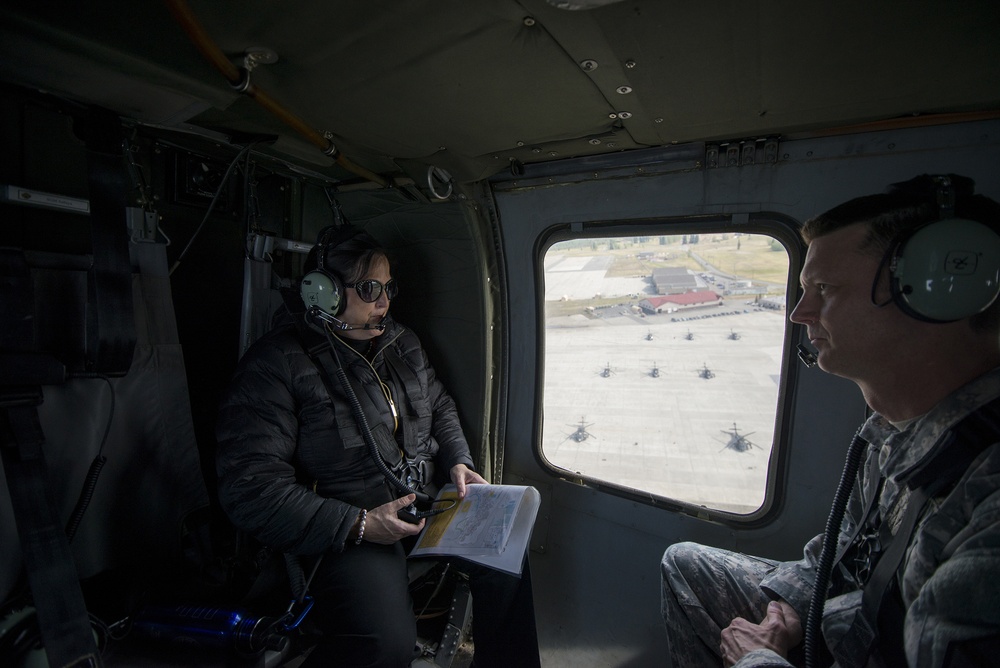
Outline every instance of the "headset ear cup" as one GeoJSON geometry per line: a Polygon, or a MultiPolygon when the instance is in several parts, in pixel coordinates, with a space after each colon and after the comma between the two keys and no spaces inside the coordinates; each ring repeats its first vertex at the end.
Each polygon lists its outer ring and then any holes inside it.
{"type": "Polygon", "coordinates": [[[928,322],[951,322],[963,319],[984,311],[994,302],[1000,291],[1000,235],[988,226],[974,221],[954,218],[934,222],[918,228],[899,243],[890,264],[890,287],[894,301],[908,315],[928,322]]]}
{"type": "Polygon", "coordinates": [[[334,274],[321,270],[314,270],[304,276],[300,284],[300,295],[307,309],[316,306],[330,315],[339,316],[343,311],[346,305],[343,286],[341,282],[334,274]]]}

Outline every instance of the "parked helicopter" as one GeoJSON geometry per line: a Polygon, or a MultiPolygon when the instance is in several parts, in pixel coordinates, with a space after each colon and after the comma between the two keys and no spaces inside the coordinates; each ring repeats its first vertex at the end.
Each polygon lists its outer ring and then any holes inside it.
{"type": "Polygon", "coordinates": [[[575,425],[575,431],[568,435],[565,440],[573,440],[574,442],[581,443],[592,437],[595,438],[597,437],[587,431],[588,427],[593,425],[593,423],[585,423],[585,416],[582,416],[578,425],[575,425]]]}
{"type": "Polygon", "coordinates": [[[708,368],[707,363],[703,365],[703,368],[698,371],[699,377],[705,379],[710,379],[715,377],[715,373],[708,368]]]}
{"type": "Polygon", "coordinates": [[[648,331],[646,337],[645,335],[645,340],[650,341],[648,340],[653,340],[653,335],[651,331],[652,330],[648,331]]]}
{"type": "Polygon", "coordinates": [[[731,340],[738,340],[742,337],[740,333],[735,331],[736,330],[731,330],[730,335],[729,333],[728,338],[731,340]]]}
{"type": "Polygon", "coordinates": [[[615,373],[613,369],[610,367],[610,363],[609,363],[599,372],[600,376],[605,378],[609,377],[615,373]]]}
{"type": "Polygon", "coordinates": [[[688,330],[684,338],[687,340],[692,340],[695,338],[694,337],[693,333],[689,330],[688,330]]]}
{"type": "Polygon", "coordinates": [[[755,447],[755,446],[747,437],[755,432],[750,432],[746,434],[739,434],[735,421],[731,430],[722,430],[722,433],[726,434],[730,437],[723,449],[729,449],[738,452],[746,452],[755,447]]]}
{"type": "Polygon", "coordinates": [[[657,367],[655,361],[650,372],[650,376],[654,378],[655,378],[659,377],[660,373],[658,368],[657,367]]]}

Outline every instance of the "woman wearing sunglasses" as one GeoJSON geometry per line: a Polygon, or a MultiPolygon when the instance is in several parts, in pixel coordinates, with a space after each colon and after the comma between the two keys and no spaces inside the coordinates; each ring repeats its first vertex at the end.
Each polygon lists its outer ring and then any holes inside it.
{"type": "MultiPolygon", "coordinates": [[[[243,357],[219,412],[217,468],[221,503],[234,525],[275,550],[320,560],[308,588],[316,603],[308,619],[324,636],[303,666],[407,666],[414,657],[416,624],[408,589],[406,551],[427,520],[410,523],[397,515],[415,500],[385,473],[432,498],[440,485],[452,481],[463,496],[466,485],[487,483],[475,470],[454,402],[436,376],[415,334],[389,317],[389,309],[398,292],[387,255],[368,233],[349,227],[323,230],[301,283],[302,304],[290,307],[287,320],[257,341],[243,357]]],[[[475,666],[539,666],[528,571],[521,580],[483,567],[468,568],[473,593],[475,666]]]]}

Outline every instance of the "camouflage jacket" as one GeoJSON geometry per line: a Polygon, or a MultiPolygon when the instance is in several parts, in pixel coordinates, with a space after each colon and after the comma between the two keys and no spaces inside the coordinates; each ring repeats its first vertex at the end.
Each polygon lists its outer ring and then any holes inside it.
{"type": "MultiPolygon", "coordinates": [[[[903,644],[908,666],[929,667],[968,664],[980,641],[1000,637],[1000,443],[994,443],[977,457],[954,486],[926,503],[896,577],[906,611],[903,644]]],[[[901,432],[876,413],[867,420],[860,433],[870,444],[866,460],[861,467],[860,483],[856,482],[840,532],[841,547],[849,540],[871,495],[878,493],[878,475],[872,475],[876,466],[884,479],[877,508],[894,533],[906,509],[909,489],[898,482],[933,455],[940,435],[970,413],[1000,395],[1000,367],[963,386],[901,432]]],[[[760,583],[765,592],[788,601],[805,621],[823,537],[819,536],[806,543],[803,560],[781,564],[760,583]]],[[[862,591],[856,574],[840,563],[832,574],[832,595],[826,602],[822,627],[826,645],[834,649],[846,633],[861,603],[862,591]]],[[[736,664],[739,668],[792,665],[769,650],[754,650],[736,664]]]]}

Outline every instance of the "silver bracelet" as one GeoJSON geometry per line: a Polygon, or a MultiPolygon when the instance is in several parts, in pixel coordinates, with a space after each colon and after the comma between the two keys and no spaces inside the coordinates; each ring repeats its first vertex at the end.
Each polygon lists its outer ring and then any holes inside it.
{"type": "Polygon", "coordinates": [[[366,522],[367,510],[362,508],[360,515],[360,523],[357,537],[355,541],[355,545],[360,545],[363,539],[365,528],[366,522]]]}

